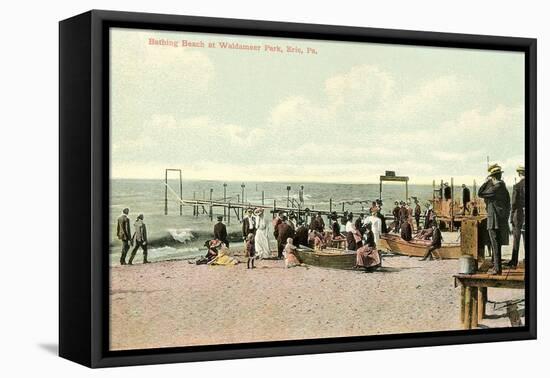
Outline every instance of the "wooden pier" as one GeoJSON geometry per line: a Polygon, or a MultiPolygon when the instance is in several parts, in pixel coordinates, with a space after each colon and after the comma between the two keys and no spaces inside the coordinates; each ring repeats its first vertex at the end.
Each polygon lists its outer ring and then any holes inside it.
{"type": "MultiPolygon", "coordinates": [[[[241,221],[247,209],[251,208],[254,209],[261,208],[269,212],[274,216],[279,212],[294,213],[299,218],[303,218],[307,223],[307,218],[314,214],[328,215],[335,214],[339,217],[343,215],[346,211],[346,204],[355,204],[357,203],[342,201],[338,210],[334,206],[334,202],[329,198],[329,209],[315,209],[313,205],[311,208],[306,207],[296,206],[296,202],[289,201],[290,206],[280,205],[274,199],[270,205],[265,204],[265,196],[262,204],[257,204],[249,202],[242,202],[239,198],[236,202],[219,200],[212,199],[212,193],[211,191],[209,199],[184,199],[178,196],[170,186],[166,185],[168,191],[172,192],[180,206],[187,207],[193,207],[193,216],[206,215],[213,220],[216,209],[220,210],[220,215],[223,211],[223,219],[230,225],[232,218],[241,221]]],[[[368,201],[360,201],[366,204],[368,201]]]]}
{"type": "MultiPolygon", "coordinates": [[[[168,195],[170,192],[180,207],[180,216],[183,212],[182,207],[191,207],[193,216],[206,215],[213,221],[216,213],[222,215],[224,220],[228,225],[234,219],[240,222],[245,215],[247,209],[251,208],[254,209],[261,208],[275,216],[279,212],[294,213],[297,218],[303,219],[306,223],[311,216],[315,214],[320,214],[326,216],[331,214],[335,214],[339,217],[344,215],[351,205],[361,205],[361,210],[355,209],[350,211],[367,212],[371,201],[365,200],[358,200],[352,201],[348,200],[334,201],[331,197],[328,201],[328,209],[319,209],[312,205],[308,207],[302,202],[290,197],[290,186],[287,186],[287,195],[282,205],[273,199],[268,201],[265,197],[265,192],[261,191],[261,203],[254,203],[244,200],[245,196],[245,183],[241,184],[241,193],[236,195],[236,197],[227,197],[227,184],[223,183],[223,198],[219,199],[214,199],[213,194],[214,190],[210,187],[208,197],[205,190],[202,194],[202,199],[198,198],[195,191],[192,199],[183,199],[182,192],[181,171],[173,169],[167,169],[165,173],[165,178],[164,182],[165,190],[165,196],[164,200],[165,208],[165,215],[168,215],[168,195]],[[180,173],[180,193],[177,193],[168,183],[168,172],[175,171],[180,173]]],[[[299,191],[303,191],[303,186],[301,186],[299,191]]],[[[392,218],[390,213],[387,217],[392,218]]]]}

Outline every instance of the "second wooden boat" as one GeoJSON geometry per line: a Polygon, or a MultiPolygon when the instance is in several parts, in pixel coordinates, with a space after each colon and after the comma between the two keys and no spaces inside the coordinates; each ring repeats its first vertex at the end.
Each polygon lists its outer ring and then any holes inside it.
{"type": "MultiPolygon", "coordinates": [[[[391,234],[382,234],[378,244],[378,248],[387,250],[397,254],[419,257],[423,257],[427,250],[431,241],[427,240],[412,240],[407,242],[397,235],[391,234]]],[[[442,247],[436,251],[439,252],[439,256],[444,259],[458,259],[462,255],[460,243],[443,243],[442,247]]]]}

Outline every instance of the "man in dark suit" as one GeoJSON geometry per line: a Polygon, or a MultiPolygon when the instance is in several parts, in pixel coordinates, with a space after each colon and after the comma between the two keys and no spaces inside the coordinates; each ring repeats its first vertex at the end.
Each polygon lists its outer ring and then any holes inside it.
{"type": "Polygon", "coordinates": [[[395,201],[395,206],[392,211],[392,213],[394,220],[395,224],[394,222],[395,227],[393,231],[397,233],[398,231],[399,233],[399,213],[400,209],[399,202],[397,201],[395,201]]]}
{"type": "Polygon", "coordinates": [[[421,207],[418,201],[416,201],[415,209],[414,212],[414,216],[416,224],[417,231],[421,230],[420,229],[420,219],[422,212],[421,207]]]}
{"type": "Polygon", "coordinates": [[[488,169],[489,175],[486,181],[479,189],[478,196],[485,200],[487,212],[487,228],[492,247],[493,259],[493,268],[487,273],[495,275],[502,273],[501,260],[501,246],[509,244],[509,230],[508,221],[510,214],[511,207],[510,202],[510,196],[502,177],[503,172],[501,168],[498,164],[493,164],[488,169]]]}
{"type": "Polygon", "coordinates": [[[438,227],[438,222],[434,220],[432,224],[432,231],[431,238],[432,240],[429,247],[428,248],[425,255],[421,259],[421,261],[425,261],[426,259],[433,260],[433,256],[436,250],[440,248],[441,248],[442,242],[442,237],[441,232],[438,227]]]}
{"type": "Polygon", "coordinates": [[[279,211],[272,221],[273,231],[274,238],[277,239],[277,229],[279,224],[282,223],[282,220],[284,213],[285,212],[279,211]]]}
{"type": "Polygon", "coordinates": [[[256,221],[256,219],[253,214],[253,209],[249,208],[247,211],[247,215],[243,220],[242,224],[242,228],[243,240],[246,240],[247,236],[247,235],[251,233],[255,235],[257,226],[256,221]]]}
{"type": "Polygon", "coordinates": [[[377,198],[376,203],[379,210],[375,215],[381,220],[381,233],[385,234],[386,232],[387,234],[388,230],[385,217],[383,214],[383,212],[382,208],[383,204],[381,200],[377,198]]]}
{"type": "Polygon", "coordinates": [[[129,209],[125,207],[122,214],[118,217],[117,222],[117,235],[118,239],[122,241],[122,246],[120,262],[121,266],[126,264],[126,259],[127,253],[130,248],[131,238],[130,222],[128,217],[129,209]]]}
{"type": "Polygon", "coordinates": [[[471,199],[470,192],[469,188],[464,184],[462,184],[462,196],[463,210],[462,214],[465,215],[468,210],[468,204],[469,204],[471,199]]]}
{"type": "MultiPolygon", "coordinates": [[[[525,208],[525,168],[521,166],[517,168],[517,172],[520,179],[513,187],[511,209],[511,217],[513,240],[512,257],[509,263],[509,266],[516,267],[518,263],[519,250],[520,240],[522,236],[522,231],[524,226],[525,218],[524,210],[525,208]]],[[[524,249],[525,251],[525,236],[523,239],[524,249]]]]}
{"type": "Polygon", "coordinates": [[[133,241],[134,247],[131,254],[128,264],[131,265],[133,264],[133,260],[136,254],[138,249],[141,247],[143,251],[143,264],[148,264],[149,262],[147,259],[148,254],[147,250],[148,246],[148,241],[146,227],[145,223],[143,221],[144,217],[143,214],[139,214],[134,225],[134,230],[133,241]]]}
{"type": "Polygon", "coordinates": [[[228,248],[229,246],[228,236],[226,226],[222,221],[223,221],[223,216],[218,216],[217,218],[218,222],[214,227],[214,238],[223,242],[228,248]]]}
{"type": "Polygon", "coordinates": [[[300,219],[298,221],[298,226],[295,232],[295,234],[293,240],[293,244],[298,247],[298,246],[302,245],[304,246],[308,246],[308,228],[304,226],[304,221],[300,219]]]}
{"type": "Polygon", "coordinates": [[[318,220],[316,216],[312,216],[311,219],[309,226],[309,230],[313,231],[318,229],[319,227],[318,220]]]}
{"type": "Polygon", "coordinates": [[[316,221],[317,227],[315,230],[321,233],[324,232],[325,224],[325,223],[320,212],[318,212],[316,217],[316,221]]]}
{"type": "Polygon", "coordinates": [[[283,251],[286,244],[288,238],[294,238],[294,232],[293,228],[289,224],[287,216],[283,216],[282,221],[277,227],[277,234],[278,256],[279,259],[283,258],[283,251]]]}
{"type": "Polygon", "coordinates": [[[443,187],[444,199],[448,201],[449,199],[450,201],[452,196],[452,192],[451,188],[447,182],[445,182],[443,187]]]}

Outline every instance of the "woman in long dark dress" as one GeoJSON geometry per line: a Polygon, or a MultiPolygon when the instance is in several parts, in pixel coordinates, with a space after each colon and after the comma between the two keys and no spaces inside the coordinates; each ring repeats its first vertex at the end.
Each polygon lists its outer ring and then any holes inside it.
{"type": "Polygon", "coordinates": [[[364,245],[360,246],[357,250],[356,265],[357,268],[365,268],[363,269],[373,268],[381,265],[381,259],[377,249],[374,236],[371,225],[367,224],[365,233],[366,239],[364,245]]]}

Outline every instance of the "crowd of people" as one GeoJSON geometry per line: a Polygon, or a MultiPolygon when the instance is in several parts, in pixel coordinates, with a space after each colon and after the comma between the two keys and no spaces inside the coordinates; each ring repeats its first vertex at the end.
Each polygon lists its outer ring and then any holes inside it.
{"type": "MultiPolygon", "coordinates": [[[[336,212],[327,213],[328,228],[321,212],[307,216],[309,225],[294,212],[279,211],[273,218],[270,223],[266,221],[263,208],[247,208],[246,215],[242,220],[242,236],[248,269],[255,269],[255,260],[260,259],[272,258],[268,225],[271,224],[273,236],[277,243],[277,259],[284,259],[286,268],[301,264],[296,252],[298,248],[321,250],[332,247],[353,251],[357,254],[357,267],[368,268],[380,266],[381,261],[377,246],[382,234],[395,233],[407,242],[414,239],[431,241],[422,260],[437,258],[437,250],[442,246],[442,236],[432,203],[427,203],[424,212],[417,198],[413,197],[407,201],[395,201],[392,213],[393,219],[388,226],[382,211],[382,200],[373,201],[367,212],[356,215],[351,212],[344,212],[341,216],[336,212]]],[[[502,178],[502,168],[496,163],[488,168],[489,175],[477,193],[479,197],[485,200],[487,213],[487,227],[493,259],[493,268],[490,273],[501,274],[501,247],[509,243],[510,229],[507,222],[511,219],[513,240],[512,258],[508,265],[515,267],[518,263],[519,246],[525,222],[525,168],[520,166],[517,170],[520,180],[514,185],[511,197],[502,178]]],[[[147,256],[147,232],[143,214],[139,214],[134,223],[134,233],[131,233],[129,209],[125,208],[117,220],[117,236],[122,243],[120,265],[132,265],[137,252],[141,248],[143,252],[143,264],[149,263],[147,256]],[[133,247],[128,262],[126,259],[131,247],[133,247]]],[[[219,216],[214,227],[214,238],[205,242],[207,254],[196,262],[217,265],[233,265],[239,263],[229,252],[230,243],[226,226],[223,222],[223,217],[219,216]]],[[[477,215],[477,207],[472,204],[469,188],[462,184],[463,214],[477,215]]],[[[451,189],[446,182],[441,188],[441,198],[451,202],[451,189]]]]}
{"type": "MultiPolygon", "coordinates": [[[[340,247],[349,251],[357,251],[357,267],[368,268],[380,265],[381,261],[380,256],[376,247],[382,233],[388,232],[386,221],[381,209],[382,201],[373,201],[369,211],[368,215],[361,213],[356,218],[352,212],[346,212],[340,216],[335,212],[328,213],[326,223],[322,213],[318,212],[310,215],[308,223],[294,212],[278,211],[271,221],[272,234],[277,244],[277,256],[272,257],[269,243],[268,224],[265,219],[263,208],[247,209],[246,214],[242,220],[242,238],[245,244],[245,256],[247,260],[247,268],[255,269],[254,260],[269,258],[284,259],[286,267],[290,267],[300,265],[300,260],[296,252],[297,248],[323,250],[329,247],[340,247]]],[[[214,239],[210,242],[221,242],[224,247],[229,247],[228,232],[221,216],[214,228],[214,239]]],[[[217,250],[212,252],[210,247],[206,257],[206,263],[210,263],[217,255],[217,250]]]]}

